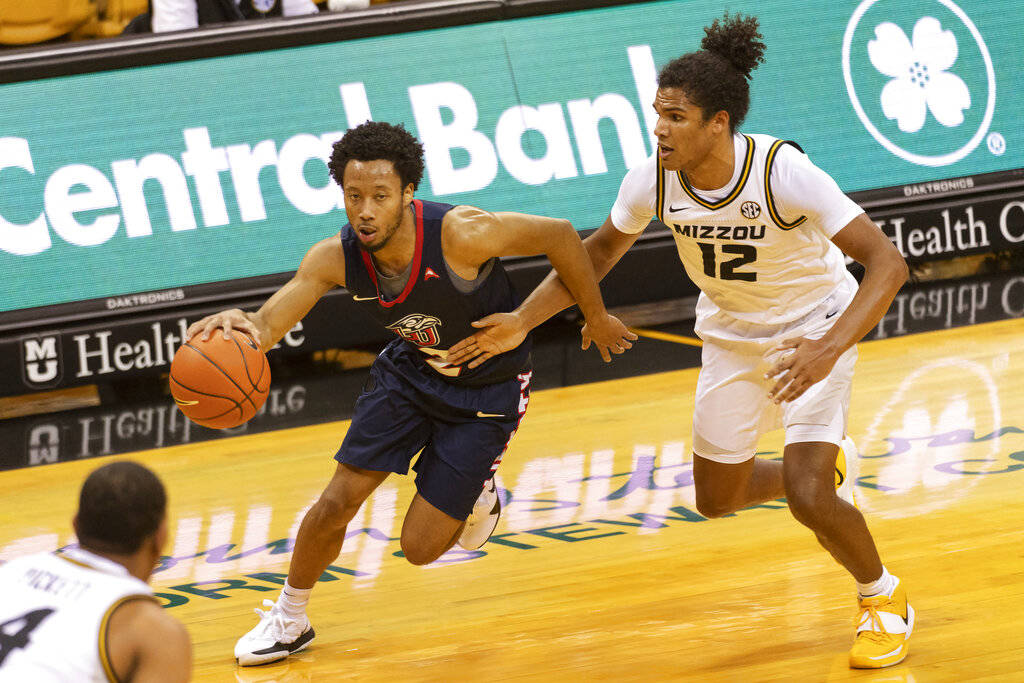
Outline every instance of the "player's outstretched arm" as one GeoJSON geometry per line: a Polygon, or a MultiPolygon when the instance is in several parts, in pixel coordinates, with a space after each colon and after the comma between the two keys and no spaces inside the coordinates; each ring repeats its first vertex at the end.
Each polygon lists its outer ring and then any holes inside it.
{"type": "Polygon", "coordinates": [[[586,318],[585,337],[593,340],[605,361],[610,361],[610,353],[621,353],[632,346],[630,341],[635,338],[618,319],[608,314],[605,308],[591,262],[575,230],[568,221],[540,216],[510,212],[490,213],[471,207],[458,207],[446,217],[444,243],[446,258],[457,263],[478,267],[493,257],[538,255],[543,254],[547,256],[586,318]]]}
{"type": "Polygon", "coordinates": [[[323,295],[336,286],[345,286],[344,255],[337,235],[317,243],[308,251],[294,276],[280,289],[256,312],[244,312],[238,309],[231,309],[208,316],[192,324],[187,331],[186,340],[198,335],[205,341],[215,329],[222,328],[225,338],[229,338],[232,329],[237,329],[251,336],[266,351],[272,348],[294,325],[300,321],[323,295]]]}
{"type": "Polygon", "coordinates": [[[794,400],[804,393],[806,389],[827,376],[840,356],[875,327],[887,311],[898,291],[906,281],[909,273],[905,260],[881,229],[865,214],[861,213],[832,237],[832,241],[846,254],[865,266],[865,275],[853,300],[829,331],[817,341],[804,338],[786,340],[779,349],[794,349],[774,365],[766,376],[777,379],[769,395],[777,403],[794,400]]]}
{"type": "MultiPolygon", "coordinates": [[[[492,356],[515,347],[529,331],[576,302],[556,267],[533,291],[521,305],[512,313],[487,316],[473,325],[482,331],[458,343],[449,350],[448,361],[454,364],[469,362],[469,367],[475,367],[492,356]]],[[[638,234],[626,234],[616,229],[609,216],[600,228],[582,242],[597,280],[604,277],[638,238],[638,234]]],[[[630,342],[638,337],[628,330],[622,337],[623,341],[630,342]]],[[[584,349],[587,343],[585,330],[584,349]]],[[[620,348],[630,348],[622,344],[620,348]]]]}
{"type": "Polygon", "coordinates": [[[118,607],[110,617],[106,635],[106,652],[109,664],[119,680],[134,683],[176,683],[190,681],[192,672],[192,649],[191,640],[184,626],[168,614],[154,601],[147,599],[137,599],[125,603],[118,607]]]}

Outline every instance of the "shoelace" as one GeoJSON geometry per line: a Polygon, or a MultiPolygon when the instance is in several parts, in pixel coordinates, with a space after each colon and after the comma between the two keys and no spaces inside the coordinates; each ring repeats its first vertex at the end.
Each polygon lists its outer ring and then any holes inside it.
{"type": "MultiPolygon", "coordinates": [[[[258,608],[254,608],[254,612],[258,615],[261,621],[261,632],[265,633],[272,628],[276,627],[275,633],[280,636],[285,635],[285,618],[282,612],[273,610],[275,604],[272,600],[264,599],[262,605],[271,609],[265,611],[258,608]]],[[[274,640],[281,640],[278,636],[274,640]]]]}
{"type": "Polygon", "coordinates": [[[864,616],[866,612],[868,629],[859,632],[857,637],[865,637],[874,641],[879,642],[891,635],[886,629],[878,613],[878,609],[887,605],[892,604],[892,600],[887,595],[863,599],[854,625],[859,628],[864,621],[864,616]]]}

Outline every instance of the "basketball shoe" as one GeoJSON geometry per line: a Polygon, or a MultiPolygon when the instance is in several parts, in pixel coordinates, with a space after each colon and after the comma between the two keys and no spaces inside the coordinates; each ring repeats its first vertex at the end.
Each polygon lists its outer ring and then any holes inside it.
{"type": "Polygon", "coordinates": [[[490,537],[496,527],[500,517],[501,507],[493,477],[485,483],[482,492],[475,503],[472,511],[467,520],[457,542],[460,547],[466,550],[475,550],[483,546],[490,537]]]}
{"type": "Polygon", "coordinates": [[[900,662],[907,656],[908,650],[907,642],[914,627],[914,610],[908,603],[905,590],[901,581],[897,578],[897,584],[891,595],[884,594],[860,599],[859,603],[860,607],[856,623],[857,631],[855,642],[849,654],[849,664],[851,668],[882,668],[894,665],[900,662]]]}
{"type": "Polygon", "coordinates": [[[255,607],[255,611],[260,618],[260,623],[237,641],[234,652],[237,663],[242,666],[251,666],[269,663],[280,660],[307,647],[316,635],[307,618],[304,614],[300,622],[285,615],[275,602],[265,598],[262,605],[271,608],[265,611],[255,607]]]}
{"type": "Polygon", "coordinates": [[[838,453],[835,466],[835,485],[837,495],[850,504],[856,506],[854,494],[858,472],[859,457],[856,446],[852,439],[847,436],[843,438],[842,444],[838,453]]]}

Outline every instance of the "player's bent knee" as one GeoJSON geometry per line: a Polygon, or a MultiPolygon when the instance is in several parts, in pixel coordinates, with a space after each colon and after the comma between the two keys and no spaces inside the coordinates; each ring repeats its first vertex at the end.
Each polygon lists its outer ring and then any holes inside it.
{"type": "Polygon", "coordinates": [[[403,537],[401,540],[401,549],[406,560],[411,564],[418,566],[426,565],[432,563],[444,552],[412,541],[408,541],[403,537]]]}
{"type": "Polygon", "coordinates": [[[353,503],[341,498],[322,495],[310,512],[315,514],[317,523],[322,526],[345,527],[357,513],[361,503],[353,503]]]}
{"type": "Polygon", "coordinates": [[[836,509],[836,496],[834,490],[820,490],[815,486],[803,486],[787,492],[787,502],[791,513],[798,522],[812,529],[817,529],[829,526],[836,509]]]}
{"type": "Polygon", "coordinates": [[[699,513],[706,518],[712,519],[724,517],[735,511],[736,506],[729,501],[707,497],[698,496],[696,502],[696,506],[699,513]]]}

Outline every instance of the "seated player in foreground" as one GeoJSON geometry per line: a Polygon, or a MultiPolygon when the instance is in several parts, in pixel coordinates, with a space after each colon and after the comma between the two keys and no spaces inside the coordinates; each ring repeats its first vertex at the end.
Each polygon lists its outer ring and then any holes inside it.
{"type": "Polygon", "coordinates": [[[188,328],[189,337],[239,329],[253,336],[267,351],[330,289],[344,285],[370,316],[397,335],[375,361],[336,459],[335,474],[300,525],[285,585],[278,600],[260,614],[260,623],[238,641],[234,652],[239,665],[264,664],[305,648],[315,636],[305,610],[313,585],[340,552],[347,525],[367,498],[392,473],[407,474],[414,455],[423,450],[415,465],[417,491],[404,518],[400,544],[406,560],[415,565],[431,563],[456,544],[471,550],[484,544],[497,524],[500,506],[493,476],[527,406],[531,374],[530,341],[526,336],[506,354],[471,369],[447,363],[447,347],[474,332],[469,323],[491,313],[513,310],[519,302],[498,257],[545,254],[579,303],[587,321],[586,330],[606,360],[629,347],[633,335],[604,308],[591,263],[574,228],[567,221],[515,213],[500,213],[413,199],[423,172],[422,145],[402,127],[371,121],[348,131],[334,146],[329,166],[333,179],[342,186],[349,225],[310,248],[294,277],[254,313],[230,310],[205,318],[188,328]]]}
{"type": "MultiPolygon", "coordinates": [[[[657,149],[652,158],[627,172],[608,219],[584,244],[602,278],[630,247],[655,215],[670,228],[686,273],[701,290],[696,309],[696,332],[704,341],[693,423],[693,472],[698,510],[707,517],[722,517],[740,509],[785,496],[793,517],[812,530],[820,544],[856,579],[860,610],[849,666],[880,669],[904,660],[915,619],[902,582],[885,569],[861,512],[851,503],[855,476],[847,476],[844,465],[855,465],[856,449],[845,434],[857,342],[879,322],[909,273],[903,258],[876,224],[795,144],[765,135],[747,135],[737,132],[749,108],[749,78],[765,52],[756,17],[726,16],[707,27],[701,50],[674,59],[660,71],[655,101],[657,149]],[[786,432],[782,462],[754,458],[759,436],[782,426],[786,432]],[[865,266],[860,288],[845,267],[844,252],[865,266]]],[[[486,329],[451,348],[451,363],[489,362],[546,318],[572,303],[571,295],[552,273],[514,313],[493,315],[475,324],[486,329]]]]}
{"type": "Polygon", "coordinates": [[[161,607],[147,583],[167,541],[166,492],[156,475],[140,464],[121,460],[96,469],[84,480],[73,524],[79,545],[58,554],[42,553],[18,558],[0,566],[0,680],[13,682],[86,681],[122,681],[136,683],[174,683],[191,679],[191,642],[185,628],[161,607]]]}

